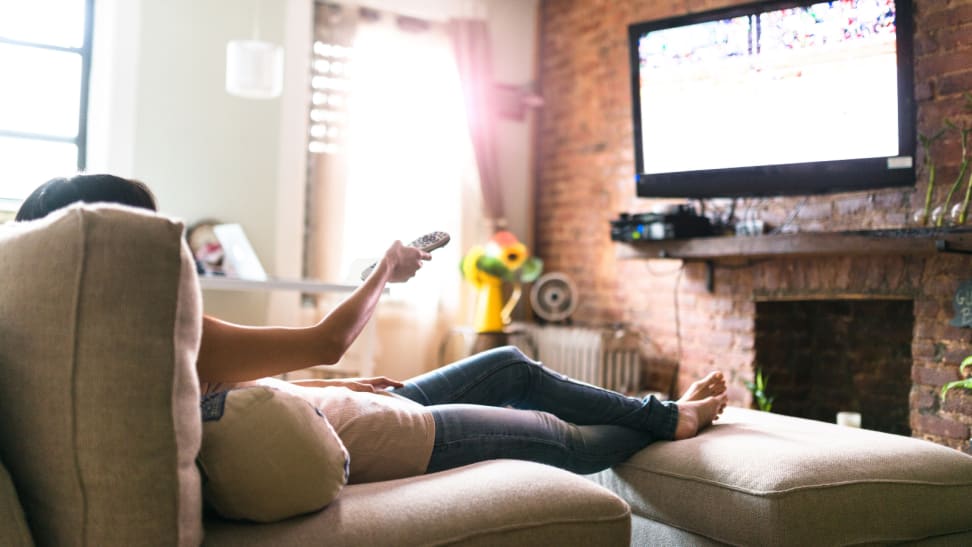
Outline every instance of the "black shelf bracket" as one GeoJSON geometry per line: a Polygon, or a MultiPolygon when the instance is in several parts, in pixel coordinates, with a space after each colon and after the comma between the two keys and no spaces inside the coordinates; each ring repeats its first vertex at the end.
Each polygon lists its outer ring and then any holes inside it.
{"type": "Polygon", "coordinates": [[[951,247],[947,240],[935,240],[935,247],[938,252],[942,252],[958,254],[972,254],[972,250],[966,249],[959,249],[951,247]]]}

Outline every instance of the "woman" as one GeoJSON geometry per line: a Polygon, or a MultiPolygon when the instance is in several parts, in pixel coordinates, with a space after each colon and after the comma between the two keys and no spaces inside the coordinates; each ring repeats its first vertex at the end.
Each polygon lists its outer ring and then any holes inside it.
{"type": "MultiPolygon", "coordinates": [[[[205,315],[196,371],[204,394],[255,384],[267,385],[297,394],[321,409],[335,428],[351,455],[351,482],[382,480],[447,469],[487,459],[514,458],[550,464],[579,473],[592,473],[619,463],[657,439],[674,440],[692,437],[718,417],[726,405],[726,383],[721,373],[714,372],[694,383],[678,402],[662,402],[652,396],[639,399],[571,380],[530,359],[513,346],[487,351],[400,383],[385,377],[285,382],[270,377],[315,365],[337,363],[369,321],[386,284],[408,281],[432,256],[395,240],[365,282],[317,324],[301,328],[239,326],[205,315]]],[[[144,184],[109,175],[83,175],[50,180],[28,196],[15,218],[20,222],[39,218],[75,202],[112,202],[156,211],[155,198],[144,184]]]]}

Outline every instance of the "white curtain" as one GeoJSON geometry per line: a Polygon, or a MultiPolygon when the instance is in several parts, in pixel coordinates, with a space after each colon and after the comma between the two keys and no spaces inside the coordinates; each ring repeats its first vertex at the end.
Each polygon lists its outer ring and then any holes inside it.
{"type": "Polygon", "coordinates": [[[432,24],[402,26],[394,15],[384,14],[358,20],[348,67],[347,114],[342,161],[334,161],[317,176],[325,179],[318,212],[327,216],[313,220],[326,235],[308,238],[326,247],[315,251],[328,255],[320,261],[346,279],[355,280],[363,266],[380,256],[395,238],[407,242],[429,231],[442,230],[453,235],[449,245],[432,253],[433,258],[410,282],[391,286],[392,293],[383,297],[370,334],[376,373],[403,378],[437,367],[438,348],[467,306],[458,266],[463,252],[481,239],[483,225],[475,162],[466,124],[459,78],[448,37],[440,25],[432,24]]]}

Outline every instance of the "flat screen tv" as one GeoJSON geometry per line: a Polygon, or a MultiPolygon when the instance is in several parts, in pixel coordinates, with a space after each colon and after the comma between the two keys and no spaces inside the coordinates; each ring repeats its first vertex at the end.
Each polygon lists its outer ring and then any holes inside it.
{"type": "Polygon", "coordinates": [[[629,45],[632,80],[637,196],[696,198],[801,195],[915,185],[915,115],[913,81],[911,0],[850,0],[823,2],[771,0],[629,25],[629,45]]]}

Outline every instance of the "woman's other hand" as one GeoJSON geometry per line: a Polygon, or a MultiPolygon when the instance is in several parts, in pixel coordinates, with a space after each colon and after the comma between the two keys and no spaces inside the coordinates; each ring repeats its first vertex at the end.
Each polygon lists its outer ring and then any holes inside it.
{"type": "Polygon", "coordinates": [[[403,387],[404,383],[382,376],[377,377],[336,379],[313,379],[292,381],[293,384],[306,387],[344,387],[353,391],[366,392],[374,392],[385,389],[395,387],[403,387]]]}

